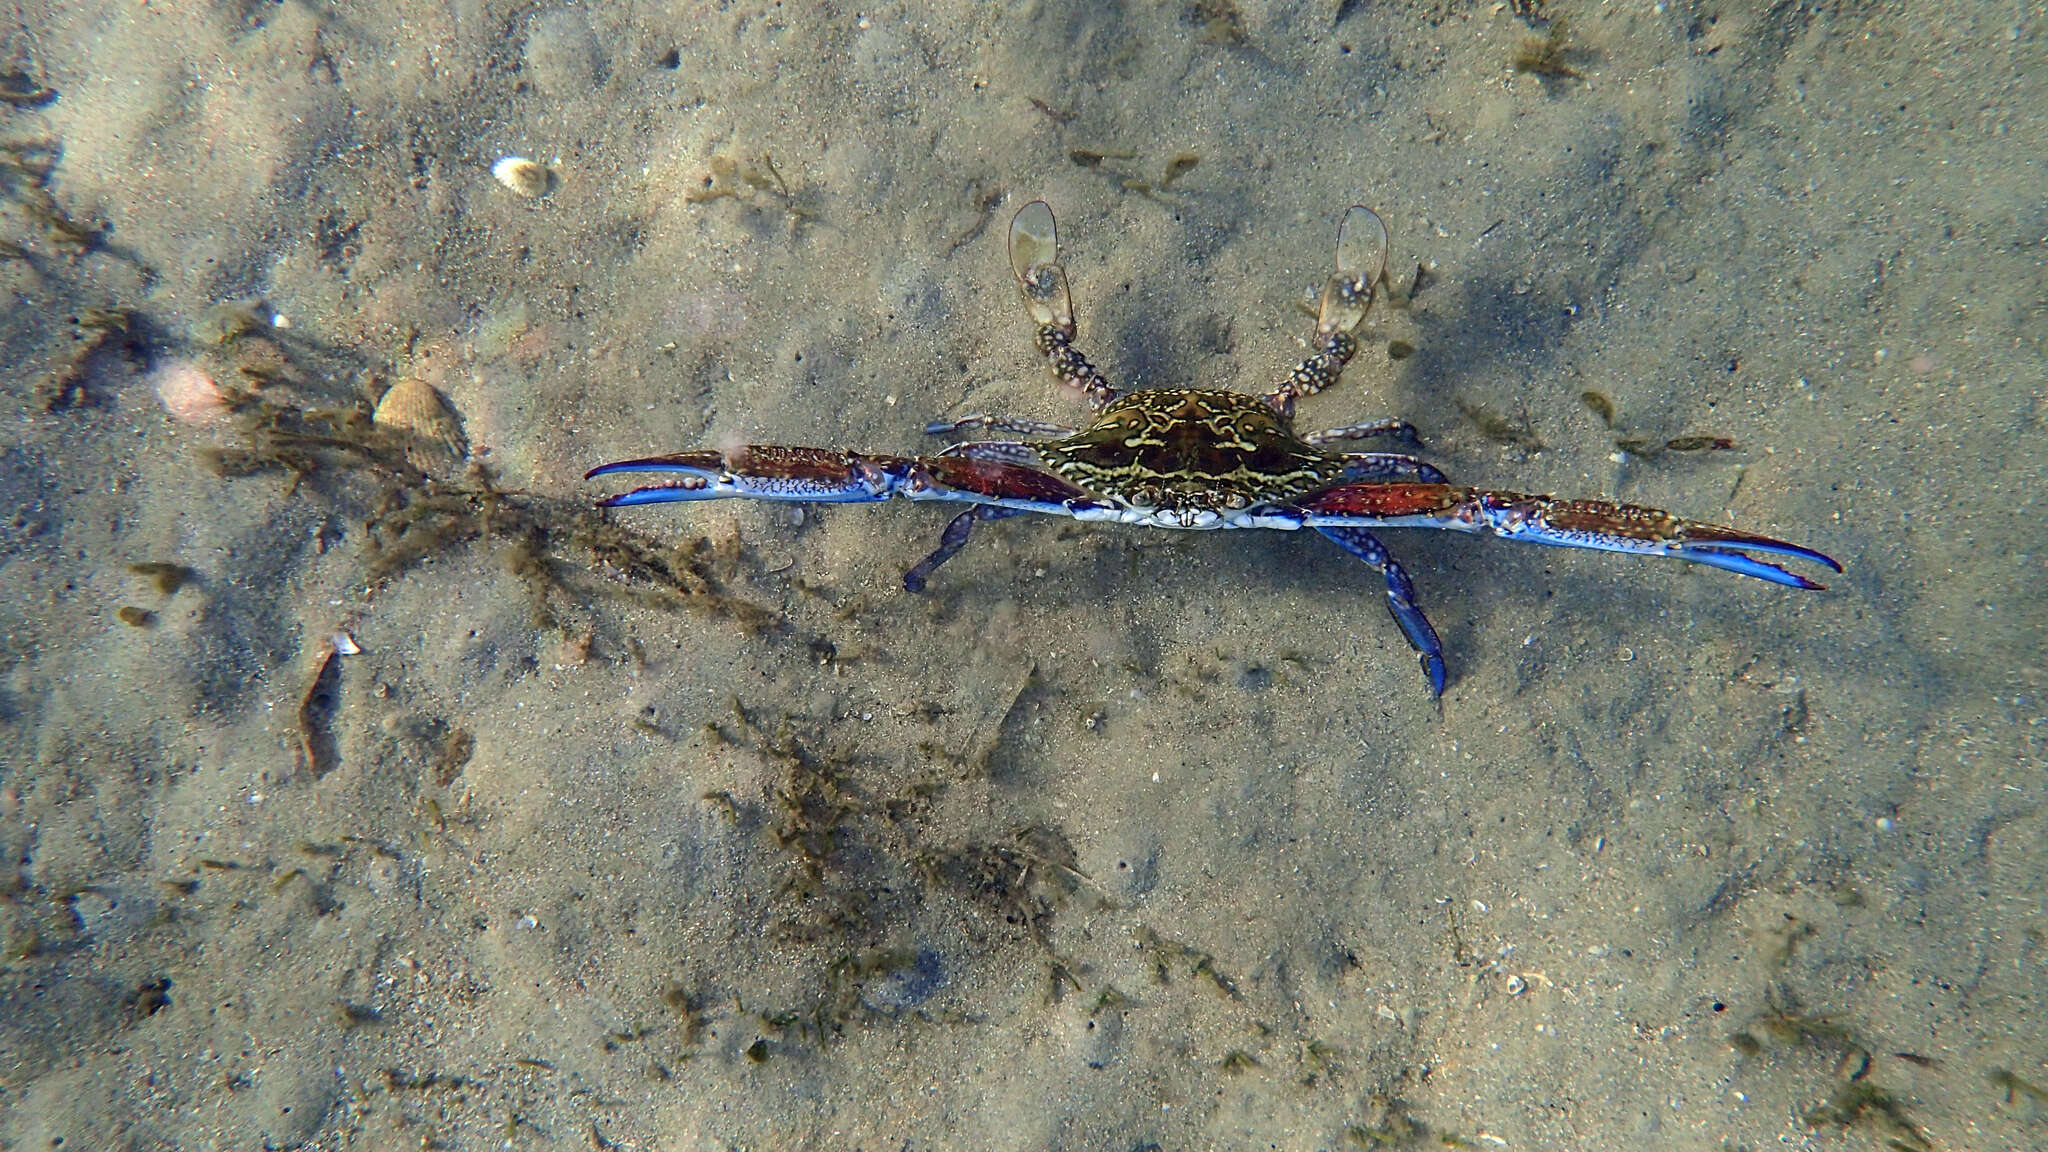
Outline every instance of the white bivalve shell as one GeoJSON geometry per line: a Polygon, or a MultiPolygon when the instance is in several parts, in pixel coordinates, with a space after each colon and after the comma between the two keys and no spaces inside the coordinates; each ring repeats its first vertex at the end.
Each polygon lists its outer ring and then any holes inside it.
{"type": "Polygon", "coordinates": [[[492,167],[492,175],[502,185],[520,196],[531,199],[545,195],[550,189],[552,181],[550,170],[543,164],[525,157],[510,155],[498,159],[492,167]]]}

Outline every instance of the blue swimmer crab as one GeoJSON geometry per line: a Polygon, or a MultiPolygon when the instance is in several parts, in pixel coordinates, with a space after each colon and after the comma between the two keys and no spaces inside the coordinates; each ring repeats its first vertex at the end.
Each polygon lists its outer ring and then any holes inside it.
{"type": "Polygon", "coordinates": [[[936,550],[905,572],[904,587],[920,593],[935,569],[963,548],[975,524],[1030,512],[1171,529],[1315,529],[1382,575],[1391,615],[1417,653],[1433,694],[1441,697],[1447,680],[1442,644],[1417,602],[1412,580],[1371,530],[1408,527],[1450,530],[1555,546],[1676,558],[1797,589],[1820,590],[1823,585],[1750,554],[1794,558],[1841,572],[1841,565],[1819,551],[1759,534],[1687,519],[1663,510],[1600,500],[1567,499],[1453,485],[1437,467],[1406,453],[1337,451],[1333,445],[1375,437],[1416,438],[1410,423],[1385,420],[1302,434],[1293,430],[1294,403],[1335,383],[1360,346],[1354,335],[1384,283],[1389,236],[1379,217],[1363,205],[1350,208],[1339,227],[1335,270],[1322,292],[1310,354],[1262,396],[1207,389],[1157,388],[1120,392],[1075,345],[1076,326],[1051,208],[1037,200],[1018,211],[1009,230],[1008,256],[1035,331],[1035,347],[1059,383],[1086,398],[1094,417],[1082,428],[982,414],[928,424],[926,434],[994,431],[1032,439],[970,439],[928,456],[892,456],[808,447],[750,445],[731,451],[701,449],[601,464],[586,479],[624,473],[662,473],[664,481],[604,499],[606,508],[728,498],[814,503],[868,503],[897,497],[972,505],[947,523],[936,550]]]}

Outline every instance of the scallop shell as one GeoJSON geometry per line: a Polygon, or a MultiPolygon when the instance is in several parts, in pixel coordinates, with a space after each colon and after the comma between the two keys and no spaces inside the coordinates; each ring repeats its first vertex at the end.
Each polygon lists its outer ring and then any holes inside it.
{"type": "Polygon", "coordinates": [[[377,426],[410,435],[416,446],[426,448],[426,453],[408,449],[408,456],[418,467],[427,468],[433,463],[446,463],[433,458],[436,452],[444,452],[458,459],[467,455],[467,445],[459,417],[435,388],[417,377],[406,377],[393,384],[378,402],[371,418],[377,426]]]}
{"type": "Polygon", "coordinates": [[[493,177],[502,185],[520,196],[531,199],[542,196],[549,190],[551,183],[551,173],[546,166],[536,161],[516,155],[507,155],[496,161],[491,169],[493,177]]]}

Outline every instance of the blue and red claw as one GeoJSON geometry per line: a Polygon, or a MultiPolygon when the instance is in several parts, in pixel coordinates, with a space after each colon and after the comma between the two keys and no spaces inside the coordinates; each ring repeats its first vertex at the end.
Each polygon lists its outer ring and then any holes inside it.
{"type": "Polygon", "coordinates": [[[1486,534],[1529,543],[1638,555],[1671,557],[1802,590],[1821,590],[1826,586],[1749,553],[1796,558],[1841,573],[1841,563],[1819,551],[1774,538],[1707,523],[1683,519],[1661,509],[1596,500],[1575,500],[1424,482],[1369,482],[1340,485],[1301,501],[1307,527],[1416,527],[1486,534]]]}
{"type": "MultiPolygon", "coordinates": [[[[1506,514],[1496,516],[1501,535],[1546,544],[1634,554],[1665,555],[1800,590],[1823,591],[1826,585],[1748,554],[1753,553],[1802,559],[1840,573],[1842,564],[1819,551],[1774,538],[1719,525],[1682,519],[1662,510],[1601,501],[1578,501],[1523,497],[1516,502],[1495,502],[1506,514]]],[[[1481,494],[1493,498],[1510,494],[1481,494]]]]}
{"type": "Polygon", "coordinates": [[[809,448],[749,445],[730,455],[715,450],[700,450],[607,463],[587,471],[585,479],[624,473],[649,473],[674,477],[664,482],[632,490],[600,500],[601,507],[623,507],[662,503],[737,498],[792,502],[857,503],[880,501],[896,494],[906,483],[912,460],[809,448]]]}
{"type": "Polygon", "coordinates": [[[1819,551],[1772,538],[1699,523],[1687,523],[1686,538],[1675,554],[1696,563],[1802,590],[1824,590],[1825,586],[1805,576],[1748,555],[1752,552],[1803,559],[1840,573],[1844,569],[1839,562],[1819,551]]]}
{"type": "Polygon", "coordinates": [[[585,479],[632,473],[663,475],[671,479],[602,499],[601,508],[732,498],[814,503],[866,503],[898,498],[974,504],[946,526],[937,549],[904,574],[905,589],[921,593],[931,573],[965,546],[975,522],[1000,519],[1026,512],[1056,514],[1094,507],[1086,492],[1011,455],[1009,442],[976,442],[930,457],[881,456],[803,447],[750,445],[730,453],[702,450],[606,463],[590,470],[585,479]]]}
{"type": "Polygon", "coordinates": [[[614,461],[597,466],[585,473],[585,480],[621,473],[663,473],[676,475],[678,479],[671,483],[640,488],[605,498],[599,502],[599,507],[621,507],[658,503],[721,498],[724,494],[717,490],[718,477],[724,472],[722,456],[714,452],[688,452],[673,455],[614,461]]]}
{"type": "Polygon", "coordinates": [[[607,462],[589,470],[583,475],[586,480],[605,475],[632,472],[677,472],[703,475],[708,478],[724,470],[724,456],[716,451],[699,450],[659,456],[607,462]]]}

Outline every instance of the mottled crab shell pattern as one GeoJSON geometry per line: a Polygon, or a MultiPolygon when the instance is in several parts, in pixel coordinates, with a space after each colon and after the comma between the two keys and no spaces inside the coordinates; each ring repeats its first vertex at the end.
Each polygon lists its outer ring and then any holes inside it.
{"type": "Polygon", "coordinates": [[[1344,458],[1300,441],[1285,418],[1262,398],[1228,391],[1156,389],[1130,392],[1109,403],[1086,428],[1068,437],[1033,446],[1049,471],[1074,484],[1129,508],[1169,513],[1239,511],[1256,505],[1291,499],[1336,483],[1346,471],[1344,458]]]}

